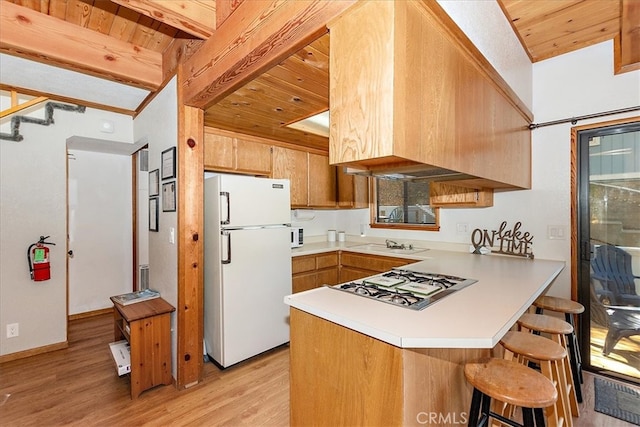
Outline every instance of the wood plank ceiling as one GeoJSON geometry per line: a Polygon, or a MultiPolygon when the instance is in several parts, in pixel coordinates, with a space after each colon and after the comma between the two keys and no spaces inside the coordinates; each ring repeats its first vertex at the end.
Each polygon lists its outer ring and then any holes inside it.
{"type": "MultiPolygon", "coordinates": [[[[155,61],[162,69],[157,83],[133,80],[128,83],[157,90],[162,80],[167,77],[171,61],[166,60],[179,42],[191,41],[199,42],[215,35],[216,19],[220,19],[220,11],[224,9],[228,15],[242,0],[194,0],[189,2],[158,0],[0,0],[0,15],[3,24],[23,19],[9,16],[15,10],[33,13],[20,13],[36,22],[34,12],[48,16],[46,23],[49,34],[43,32],[40,37],[51,37],[57,27],[68,30],[68,24],[79,26],[78,35],[85,38],[91,33],[98,33],[117,44],[125,43],[134,51],[147,51],[160,57],[155,61]],[[6,2],[19,6],[7,12],[6,2]]],[[[314,148],[327,149],[327,138],[288,128],[285,125],[328,109],[328,70],[329,38],[325,35],[250,83],[243,86],[220,102],[205,111],[205,125],[245,133],[314,148]]],[[[631,68],[622,66],[623,71],[637,68],[640,62],[637,45],[640,28],[640,0],[497,0],[533,63],[620,36],[623,27],[623,39],[632,40],[621,47],[623,61],[631,62],[631,68]],[[627,17],[620,18],[623,10],[627,17]]],[[[60,57],[60,52],[43,52],[31,45],[15,46],[21,42],[13,39],[10,44],[0,38],[0,52],[17,55],[65,66],[65,59],[60,57]]],[[[89,64],[78,64],[69,59],[66,68],[88,72],[110,79],[126,80],[115,72],[103,72],[97,64],[94,70],[89,64]]]]}

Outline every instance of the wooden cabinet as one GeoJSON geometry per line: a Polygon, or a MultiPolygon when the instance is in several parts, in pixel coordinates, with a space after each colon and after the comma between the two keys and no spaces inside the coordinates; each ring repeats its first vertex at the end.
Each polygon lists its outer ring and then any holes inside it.
{"type": "Polygon", "coordinates": [[[292,259],[292,275],[293,273],[292,283],[293,293],[309,290],[326,284],[333,285],[338,283],[338,262],[339,258],[337,250],[335,252],[294,257],[292,259]]]}
{"type": "Polygon", "coordinates": [[[328,156],[312,153],[308,153],[308,168],[309,206],[317,207],[336,208],[336,167],[329,165],[328,156]]]}
{"type": "Polygon", "coordinates": [[[272,154],[272,178],[290,179],[291,203],[292,207],[307,206],[309,198],[308,191],[308,161],[306,152],[297,150],[292,150],[287,148],[274,146],[272,154]]]}
{"type": "Polygon", "coordinates": [[[274,178],[289,179],[291,187],[291,206],[295,208],[368,208],[368,177],[347,175],[330,165],[328,155],[285,147],[269,140],[206,127],[205,132],[205,141],[204,166],[207,171],[227,172],[267,176],[274,178]]]}
{"type": "Polygon", "coordinates": [[[354,175],[344,173],[342,166],[337,168],[337,195],[338,207],[343,208],[352,208],[356,209],[369,207],[369,178],[364,176],[354,175]]]}
{"type": "Polygon", "coordinates": [[[375,170],[426,165],[456,171],[470,176],[487,188],[531,188],[531,132],[528,128],[532,115],[508,86],[437,4],[426,2],[366,2],[330,24],[330,107],[330,164],[349,165],[375,170]]]}
{"type": "Polygon", "coordinates": [[[341,251],[340,256],[340,274],[339,279],[340,283],[351,281],[370,276],[387,271],[395,267],[399,267],[411,263],[417,262],[417,260],[383,256],[363,254],[345,251],[341,251]]]}
{"type": "Polygon", "coordinates": [[[468,361],[491,356],[492,349],[446,348],[400,348],[292,307],[290,319],[290,426],[318,425],[323,426],[392,426],[421,424],[432,425],[451,425],[466,424],[473,389],[465,379],[464,366],[468,361]],[[428,422],[430,414],[437,414],[438,421],[428,422]]]}
{"type": "Polygon", "coordinates": [[[488,207],[493,206],[493,189],[489,188],[483,188],[477,189],[448,183],[438,182],[433,182],[429,184],[430,192],[430,200],[429,205],[432,207],[488,207]]]}
{"type": "Polygon", "coordinates": [[[335,168],[329,165],[327,156],[282,147],[274,146],[272,155],[273,163],[271,177],[289,179],[291,187],[291,207],[305,207],[336,208],[336,179],[335,168]]]}
{"type": "Polygon", "coordinates": [[[168,385],[172,383],[171,360],[171,335],[170,314],[176,309],[160,297],[124,306],[114,303],[114,336],[116,341],[125,340],[129,341],[131,367],[130,378],[132,399],[136,399],[142,392],[158,385],[168,385]]]}
{"type": "Polygon", "coordinates": [[[212,128],[205,128],[205,142],[204,165],[206,170],[213,171],[230,172],[269,176],[271,173],[271,146],[263,143],[253,141],[247,138],[241,138],[233,134],[211,129],[212,128]]]}

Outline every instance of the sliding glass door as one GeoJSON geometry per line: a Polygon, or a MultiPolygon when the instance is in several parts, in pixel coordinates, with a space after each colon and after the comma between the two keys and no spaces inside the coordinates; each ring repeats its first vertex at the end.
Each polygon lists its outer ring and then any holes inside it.
{"type": "Polygon", "coordinates": [[[579,254],[578,287],[579,300],[587,309],[582,318],[580,334],[584,367],[617,376],[621,375],[634,381],[640,381],[640,123],[635,123],[597,128],[578,132],[577,144],[578,234],[579,254]]]}

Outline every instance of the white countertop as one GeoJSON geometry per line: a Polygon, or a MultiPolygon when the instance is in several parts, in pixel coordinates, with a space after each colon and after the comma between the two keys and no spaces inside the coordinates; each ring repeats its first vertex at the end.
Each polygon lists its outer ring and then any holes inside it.
{"type": "MultiPolygon", "coordinates": [[[[479,281],[419,311],[399,307],[325,287],[295,294],[285,297],[286,304],[311,314],[402,348],[493,348],[538,296],[549,287],[565,266],[564,261],[537,260],[498,255],[476,255],[452,251],[430,250],[418,254],[429,258],[402,268],[428,272],[454,275],[479,281]]],[[[334,250],[348,250],[348,243],[336,243],[334,248],[323,250],[328,244],[318,243],[318,253],[334,250]]],[[[306,251],[313,251],[312,245],[305,244],[306,251]]]]}
{"type": "Polygon", "coordinates": [[[291,249],[292,257],[325,253],[340,250],[361,253],[371,255],[396,257],[408,259],[422,260],[430,258],[430,249],[421,250],[414,253],[407,251],[392,253],[383,252],[362,248],[368,242],[355,242],[351,241],[341,242],[332,242],[322,241],[320,242],[306,243],[301,247],[291,249]]]}

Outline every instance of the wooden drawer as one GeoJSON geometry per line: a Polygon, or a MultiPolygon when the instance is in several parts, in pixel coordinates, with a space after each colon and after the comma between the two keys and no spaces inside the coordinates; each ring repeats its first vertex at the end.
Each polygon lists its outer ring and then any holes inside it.
{"type": "Polygon", "coordinates": [[[338,280],[339,275],[337,266],[334,268],[328,269],[316,272],[316,288],[324,285],[334,285],[339,283],[338,280]]]}
{"type": "Polygon", "coordinates": [[[417,262],[417,260],[371,255],[360,254],[342,251],[340,260],[342,266],[348,266],[363,270],[369,270],[377,272],[384,272],[396,267],[402,266],[410,263],[417,262]]]}
{"type": "Polygon", "coordinates": [[[312,289],[316,287],[316,272],[305,272],[307,273],[302,273],[292,277],[292,292],[295,293],[304,291],[312,289]]]}
{"type": "Polygon", "coordinates": [[[316,255],[316,269],[321,269],[330,267],[337,266],[339,258],[337,252],[332,252],[332,253],[316,255]]]}
{"type": "Polygon", "coordinates": [[[313,271],[316,269],[316,264],[315,255],[307,255],[305,256],[292,257],[292,274],[296,274],[304,272],[313,271]]]}

